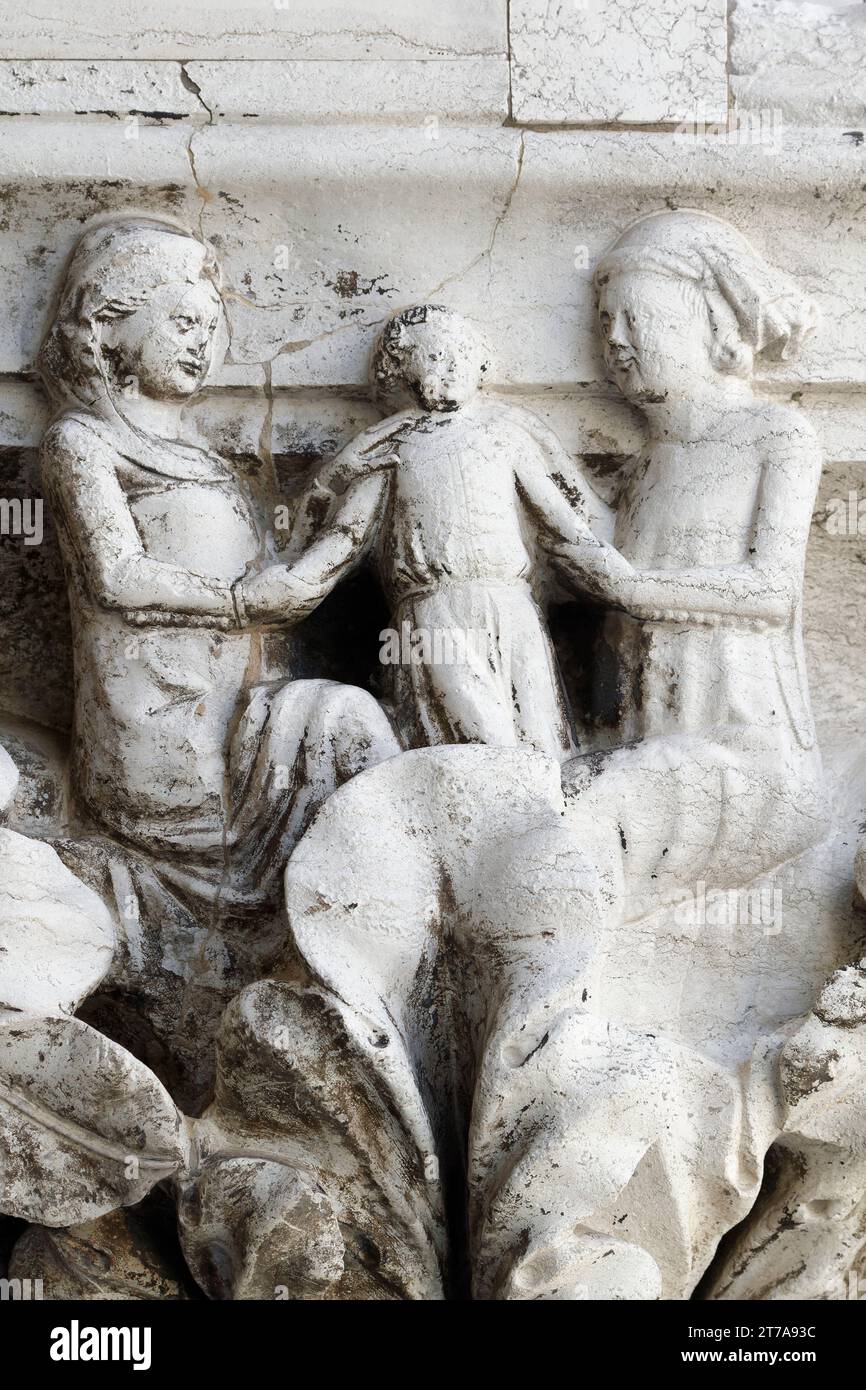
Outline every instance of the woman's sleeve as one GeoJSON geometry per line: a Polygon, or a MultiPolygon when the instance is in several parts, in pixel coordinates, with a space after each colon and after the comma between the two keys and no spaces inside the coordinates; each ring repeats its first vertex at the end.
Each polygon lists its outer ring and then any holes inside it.
{"type": "Polygon", "coordinates": [[[388,489],[388,478],[381,474],[359,480],[340,500],[336,512],[323,530],[294,565],[274,564],[238,584],[238,602],[246,617],[255,621],[278,622],[297,621],[311,613],[345,575],[359,564],[374,540],[388,489]]]}
{"type": "Polygon", "coordinates": [[[360,563],[373,544],[387,496],[389,478],[380,472],[358,480],[339,500],[325,527],[292,567],[293,575],[324,597],[346,573],[360,563]]]}
{"type": "Polygon", "coordinates": [[[414,417],[407,412],[369,427],[350,441],[337,454],[321,463],[295,504],[294,520],[288,547],[289,559],[297,559],[315,542],[315,538],[335,523],[336,512],[341,512],[343,516],[363,513],[366,498],[380,499],[385,489],[385,479],[393,467],[395,451],[414,417]]]}
{"type": "Polygon", "coordinates": [[[117,478],[114,457],[104,443],[83,425],[65,420],[62,430],[49,431],[43,446],[43,480],[59,526],[64,529],[85,588],[92,598],[105,608],[151,614],[210,616],[235,621],[235,611],[230,585],[149,557],[143,547],[123,490],[117,478]]]}

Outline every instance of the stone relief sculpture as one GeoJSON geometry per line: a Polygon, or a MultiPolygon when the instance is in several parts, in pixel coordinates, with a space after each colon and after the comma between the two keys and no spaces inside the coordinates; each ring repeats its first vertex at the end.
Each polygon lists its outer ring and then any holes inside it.
{"type": "MultiPolygon", "coordinates": [[[[200,388],[208,372],[220,311],[217,263],[199,241],[166,222],[132,218],[112,221],[83,236],[70,263],[55,321],[42,349],[41,364],[48,388],[66,407],[47,433],[43,447],[43,480],[58,521],[72,602],[76,665],[74,778],[83,806],[96,823],[126,843],[160,858],[164,873],[226,903],[261,903],[313,808],[340,780],[399,748],[386,719],[370,696],[318,682],[292,682],[267,613],[255,596],[268,566],[267,539],[242,488],[222,459],[177,441],[179,408],[200,388]],[[308,781],[279,787],[266,773],[273,762],[305,767],[308,781]]],[[[297,613],[284,601],[277,619],[289,624],[297,613]]]]}
{"type": "Polygon", "coordinates": [[[395,647],[406,632],[410,643],[449,644],[447,659],[392,661],[387,664],[388,694],[406,747],[456,743],[527,744],[560,759],[575,751],[575,741],[551,643],[532,586],[533,550],[550,551],[554,544],[597,547],[589,518],[603,529],[609,511],[549,429],[530,413],[487,400],[479,391],[488,365],[486,349],[477,332],[455,312],[424,304],[397,315],[384,330],[374,354],[373,377],[379,396],[388,400],[401,391],[415,402],[358,437],[320,470],[299,507],[295,544],[316,537],[285,576],[291,585],[319,600],[372,546],[378,574],[392,607],[391,625],[395,647]]]}
{"type": "Polygon", "coordinates": [[[761,1195],[746,1227],[737,1233],[714,1272],[706,1297],[717,1299],[817,1299],[858,1297],[858,1280],[862,1265],[862,1228],[866,1190],[864,1114],[864,1065],[866,1054],[866,964],[864,960],[836,972],[823,987],[811,1013],[787,1029],[779,1057],[781,1104],[780,1134],[772,1153],[770,1186],[761,1195]]]}
{"type": "MultiPolygon", "coordinates": [[[[2,828],[0,846],[3,878],[0,899],[0,1180],[4,1211],[58,1227],[100,1215],[125,1202],[136,1202],[180,1165],[183,1149],[181,1117],[167,1092],[144,1064],[73,1015],[107,973],[117,944],[111,914],[98,896],[67,870],[52,847],[2,828]]],[[[18,775],[5,750],[0,750],[0,811],[5,811],[15,790],[18,775]]]]}
{"type": "MultiPolygon", "coordinates": [[[[639,741],[563,765],[561,783],[538,763],[539,801],[513,825],[464,810],[459,850],[446,830],[450,803],[478,809],[499,802],[497,782],[507,777],[509,806],[534,779],[526,764],[508,771],[504,752],[430,750],[378,767],[331,799],[288,865],[287,900],[292,938],[309,970],[329,990],[330,1036],[321,1041],[322,1056],[335,1049],[334,1032],[348,1030],[358,1054],[355,1071],[379,1074],[413,1135],[416,1173],[445,1152],[447,1183],[468,1193],[468,1232],[462,1245],[475,1297],[685,1296],[722,1235],[754,1201],[761,1154],[747,1151],[739,1083],[695,1049],[610,1024],[596,1002],[595,964],[607,934],[671,901],[698,878],[725,887],[745,883],[820,841],[828,825],[800,652],[800,599],[806,539],[820,465],[813,437],[794,411],[757,402],[747,381],[754,352],[794,349],[810,318],[809,305],[730,228],[712,218],[686,213],[648,219],[625,234],[599,266],[600,321],[612,372],[650,419],[648,454],[636,464],[610,545],[557,538],[555,555],[618,609],[623,731],[639,741]],[[679,1215],[685,1184],[704,1221],[687,1231],[679,1215]],[[628,1124],[616,1119],[630,1084],[636,1087],[628,1124]],[[697,1132],[684,1116],[702,1110],[697,1132]]],[[[419,1180],[419,1202],[441,1248],[453,1191],[437,1207],[419,1180]]],[[[285,1027],[296,1038],[308,999],[284,995],[285,1027]]]]}
{"type": "MultiPolygon", "coordinates": [[[[762,1297],[761,1232],[780,1215],[755,1205],[771,1144],[822,1219],[838,1199],[834,1164],[862,1144],[860,1128],[829,1112],[862,1100],[862,972],[852,967],[827,983],[810,1016],[759,1026],[744,1062],[672,1012],[660,1030],[612,1000],[608,958],[624,935],[658,936],[688,969],[699,943],[710,993],[723,990],[721,947],[670,931],[671,916],[698,883],[735,891],[806,863],[832,828],[805,677],[801,627],[805,549],[821,464],[815,437],[797,409],[753,393],[755,358],[795,353],[816,319],[808,299],[723,220],[687,209],[642,218],[620,236],[595,270],[602,349],[612,381],[646,420],[646,448],[630,465],[614,515],[553,434],[532,415],[480,393],[488,355],[477,331],[451,310],[420,305],[393,318],[374,351],[374,383],[387,409],[399,387],[412,401],[323,464],[299,499],[289,549],[278,555],[254,492],[213,452],[180,442],[180,409],[206,378],[220,315],[219,270],[209,249],[173,222],[135,215],[89,229],[75,251],[40,361],[60,412],[42,446],[45,484],[59,528],[72,607],[76,670],[73,776],[81,833],[33,850],[0,841],[2,854],[51,853],[63,912],[43,934],[49,992],[14,924],[0,966],[4,1003],[0,1090],[0,1149],[8,1171],[3,1208],[95,1246],[128,1238],[98,1221],[161,1185],[176,1200],[182,1248],[194,1279],[210,1298],[435,1299],[689,1298],[726,1233],[754,1213],[711,1297],[762,1297]],[[371,555],[397,631],[482,633],[451,662],[395,664],[381,705],[367,691],[325,680],[293,680],[285,633],[371,555]],[[615,728],[608,747],[578,750],[542,608],[552,583],[605,609],[593,697],[615,728]],[[164,1086],[135,1038],[105,1036],[84,1001],[109,980],[140,988],[179,1081],[164,1086]],[[175,965],[184,952],[210,962],[203,979],[175,965]],[[84,947],[70,952],[72,909],[81,914],[84,947]],[[58,1083],[62,1068],[82,1079],[72,1100],[58,1083]],[[209,1059],[196,1071],[194,1037],[209,1059]]],[[[31,1232],[18,1260],[55,1259],[55,1243],[31,1232]]]]}
{"type": "Polygon", "coordinates": [[[112,982],[127,996],[145,996],[159,1047],[169,1046],[188,1104],[207,1091],[211,1066],[200,1040],[237,984],[233,971],[254,973],[267,934],[260,913],[269,905],[279,912],[280,874],[287,854],[322,799],[345,777],[400,748],[386,716],[368,693],[326,681],[292,679],[285,633],[295,616],[284,603],[280,622],[264,621],[244,587],[269,564],[271,539],[250,491],[214,453],[178,441],[179,411],[205,382],[221,311],[216,261],[206,247],[171,222],[132,215],[102,223],[85,233],[74,252],[40,359],[48,390],[60,409],[43,444],[43,483],[58,523],[72,611],[76,691],[71,777],[82,824],[106,840],[73,838],[62,850],[70,867],[117,903],[126,928],[112,982]],[[226,919],[233,914],[241,921],[230,950],[225,943],[226,919]],[[257,912],[254,940],[243,926],[244,915],[257,912]]]}

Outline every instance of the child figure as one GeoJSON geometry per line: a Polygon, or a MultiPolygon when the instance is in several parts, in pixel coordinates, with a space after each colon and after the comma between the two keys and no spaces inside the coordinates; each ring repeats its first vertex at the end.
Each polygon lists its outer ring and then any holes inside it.
{"type": "Polygon", "coordinates": [[[379,395],[387,399],[401,387],[416,403],[364,432],[322,467],[301,503],[292,542],[295,554],[307,547],[291,567],[276,567],[243,583],[244,600],[261,616],[279,613],[284,602],[309,612],[371,548],[392,612],[390,637],[382,652],[394,715],[407,747],[468,742],[508,746],[524,744],[562,760],[575,752],[570,716],[548,630],[533,585],[535,554],[563,546],[603,550],[589,523],[610,529],[609,513],[551,431],[528,412],[485,399],[479,390],[489,365],[484,344],[472,326],[455,312],[436,306],[417,306],[397,316],[383,332],[374,356],[374,379],[379,395]]]}

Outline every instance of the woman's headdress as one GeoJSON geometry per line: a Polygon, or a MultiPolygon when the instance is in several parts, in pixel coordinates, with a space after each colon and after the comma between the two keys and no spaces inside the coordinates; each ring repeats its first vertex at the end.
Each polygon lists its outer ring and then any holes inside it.
{"type": "Polygon", "coordinates": [[[729,315],[713,313],[714,308],[728,310],[733,316],[741,341],[754,353],[783,360],[794,355],[818,321],[817,308],[788,275],[763,259],[740,232],[717,216],[696,210],[683,209],[647,215],[630,226],[604,256],[594,272],[597,287],[621,273],[652,272],[692,282],[704,292],[711,315],[718,322],[729,315]]]}

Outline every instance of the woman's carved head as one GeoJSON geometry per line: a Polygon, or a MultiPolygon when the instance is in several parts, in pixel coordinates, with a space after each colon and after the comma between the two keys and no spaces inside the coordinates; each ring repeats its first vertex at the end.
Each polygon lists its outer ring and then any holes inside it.
{"type": "Polygon", "coordinates": [[[605,360],[612,377],[626,396],[640,403],[688,393],[698,381],[719,372],[749,377],[757,354],[781,358],[792,356],[818,320],[815,307],[787,275],[768,264],[732,226],[712,215],[688,209],[646,216],[626,230],[598,265],[595,275],[605,360]]]}
{"type": "Polygon", "coordinates": [[[156,399],[183,400],[201,387],[211,365],[214,337],[220,316],[219,270],[213,251],[180,225],[168,219],[134,215],[104,221],[86,231],[77,244],[68,265],[54,320],[39,353],[39,366],[51,394],[61,401],[90,405],[107,394],[114,402],[133,392],[156,399]]]}

